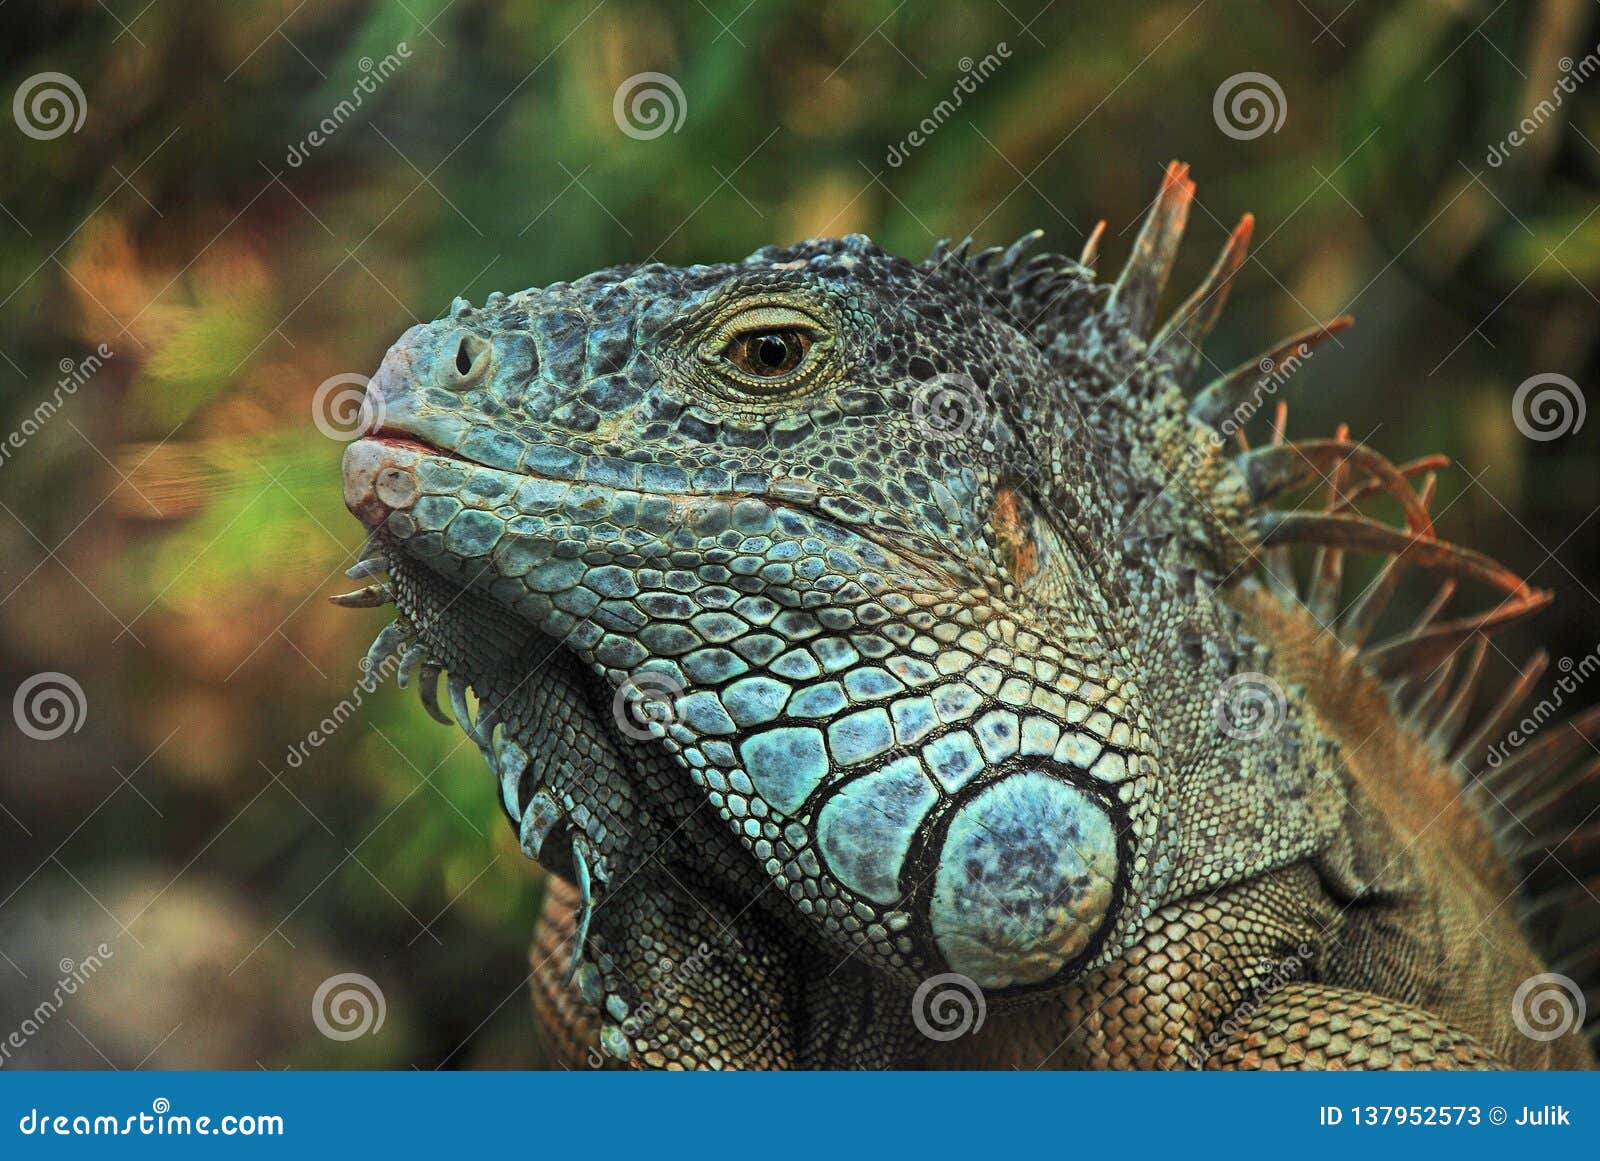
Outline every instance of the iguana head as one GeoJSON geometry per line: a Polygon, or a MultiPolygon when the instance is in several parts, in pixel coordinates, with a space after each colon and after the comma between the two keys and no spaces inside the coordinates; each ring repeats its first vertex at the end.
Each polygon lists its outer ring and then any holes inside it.
{"type": "Polygon", "coordinates": [[[871,960],[919,974],[947,967],[994,989],[1041,986],[1089,960],[1103,941],[1135,870],[1134,838],[1155,767],[1135,688],[1098,631],[1104,598],[1082,593],[1098,569],[1073,557],[1064,528],[1039,514],[1078,475],[1044,351],[999,306],[981,263],[942,255],[917,266],[855,236],[761,251],[739,264],[621,267],[541,290],[492,296],[481,310],[459,301],[444,320],[411,328],[389,352],[368,390],[378,432],[346,453],[347,502],[387,545],[392,574],[429,579],[400,586],[402,611],[439,661],[478,687],[484,649],[461,650],[453,591],[469,590],[477,635],[495,633],[483,610],[537,631],[602,676],[591,727],[666,751],[800,913],[871,960]]]}

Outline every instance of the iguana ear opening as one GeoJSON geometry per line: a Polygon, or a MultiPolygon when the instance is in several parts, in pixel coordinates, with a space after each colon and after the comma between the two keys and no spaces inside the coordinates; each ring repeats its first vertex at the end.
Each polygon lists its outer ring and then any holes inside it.
{"type": "Polygon", "coordinates": [[[1064,599],[1074,586],[1063,534],[1045,512],[1037,506],[1021,481],[1005,481],[995,492],[990,518],[996,550],[1006,574],[1021,592],[1040,600],[1050,601],[1064,599]]]}
{"type": "Polygon", "coordinates": [[[1018,485],[1008,482],[996,489],[990,518],[1002,564],[1013,580],[1020,586],[1026,587],[1039,572],[1041,563],[1041,550],[1037,533],[1037,517],[1031,500],[1018,485]]]}

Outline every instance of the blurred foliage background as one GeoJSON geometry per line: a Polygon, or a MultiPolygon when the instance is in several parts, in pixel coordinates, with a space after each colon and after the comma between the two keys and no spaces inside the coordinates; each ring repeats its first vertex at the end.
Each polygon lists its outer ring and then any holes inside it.
{"type": "Polygon", "coordinates": [[[511,1066],[541,1063],[523,986],[539,883],[517,851],[477,754],[391,686],[376,693],[323,745],[289,756],[357,684],[357,659],[386,617],[329,607],[362,536],[340,502],[340,444],[313,425],[313,393],[330,376],[371,372],[391,340],[462,293],[473,300],[651,256],[678,263],[734,259],[764,244],[860,230],[915,258],[946,234],[1000,244],[1041,225],[1052,247],[1075,254],[1098,217],[1110,219],[1102,269],[1115,269],[1170,157],[1190,161],[1200,187],[1176,287],[1198,280],[1241,211],[1258,214],[1257,243],[1209,355],[1229,367],[1286,334],[1349,309],[1360,324],[1288,388],[1293,433],[1326,435],[1341,421],[1397,460],[1442,450],[1459,465],[1440,482],[1441,532],[1488,551],[1560,597],[1554,610],[1496,645],[1501,675],[1541,641],[1558,657],[1588,654],[1600,639],[1598,421],[1548,443],[1520,437],[1510,417],[1513,389],[1536,372],[1600,383],[1600,74],[1583,80],[1500,166],[1487,153],[1599,50],[1600,8],[1588,0],[1136,4],[751,0],[494,2],[12,0],[0,10],[0,97],[47,70],[73,77],[86,97],[79,129],[41,141],[0,117],[0,424],[15,433],[52,397],[60,404],[0,464],[0,666],[6,695],[43,670],[69,674],[86,692],[80,729],[48,743],[7,730],[0,756],[0,1037],[24,1021],[67,969],[107,943],[105,968],[4,1063],[91,1066],[511,1066]],[[318,1036],[309,1013],[317,985],[339,971],[370,975],[386,997],[382,1030],[348,1042],[318,1036]],[[644,71],[667,73],[683,91],[681,127],[647,140],[623,133],[612,111],[619,85],[644,71]],[[1212,98],[1238,72],[1267,73],[1284,92],[1279,129],[1243,141],[1219,130],[1212,98]],[[112,352],[75,392],[58,392],[61,373],[103,342],[112,352]],[[898,166],[889,152],[955,94],[961,101],[898,166]],[[1009,56],[970,92],[958,89],[963,67],[1004,47],[1009,56]],[[359,106],[309,146],[309,133],[360,90],[359,106]]]}

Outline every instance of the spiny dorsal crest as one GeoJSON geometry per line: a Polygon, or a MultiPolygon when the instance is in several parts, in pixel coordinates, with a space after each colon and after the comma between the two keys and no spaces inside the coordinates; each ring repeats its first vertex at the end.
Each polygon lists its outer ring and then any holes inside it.
{"type": "MultiPolygon", "coordinates": [[[[1524,913],[1553,934],[1546,949],[1556,970],[1594,978],[1600,935],[1600,908],[1589,907],[1600,872],[1600,821],[1571,829],[1565,821],[1600,812],[1600,707],[1547,730],[1506,757],[1497,748],[1548,665],[1545,653],[1531,659],[1485,717],[1467,729],[1491,636],[1543,610],[1553,599],[1489,557],[1437,538],[1429,511],[1445,456],[1426,456],[1397,465],[1340,428],[1333,439],[1286,439],[1286,403],[1274,403],[1271,443],[1252,450],[1244,428],[1319,346],[1352,325],[1348,315],[1298,333],[1195,389],[1179,415],[1157,416],[1154,424],[1180,451],[1163,459],[1215,524],[1221,553],[1249,546],[1239,564],[1256,566],[1284,600],[1303,607],[1391,690],[1399,725],[1423,740],[1468,787],[1516,878],[1528,876],[1524,913]],[[1417,621],[1379,638],[1378,629],[1403,577],[1415,566],[1443,576],[1417,621]],[[1377,576],[1350,602],[1342,595],[1345,553],[1366,552],[1384,558],[1377,576]],[[1447,614],[1462,581],[1494,595],[1487,610],[1447,614]],[[1399,528],[1362,513],[1364,503],[1380,496],[1397,504],[1404,523],[1399,528]],[[1288,547],[1303,544],[1314,549],[1307,583],[1297,582],[1288,547]],[[1321,505],[1282,510],[1274,504],[1314,488],[1322,492],[1321,505]],[[1553,854],[1577,874],[1539,875],[1553,854]]],[[[1030,233],[1008,248],[971,252],[970,242],[936,248],[928,264],[957,266],[1010,323],[1048,349],[1080,358],[1074,347],[1093,341],[1132,354],[1136,365],[1104,368],[1122,380],[1109,394],[1161,409],[1161,374],[1190,387],[1202,362],[1201,350],[1245,261],[1254,218],[1243,215],[1205,279],[1159,328],[1157,310],[1173,268],[1195,189],[1186,165],[1171,163],[1123,269],[1110,286],[1094,281],[1104,222],[1095,227],[1077,261],[1050,254],[1023,259],[1040,232],[1030,233]]],[[[1252,567],[1234,570],[1235,585],[1258,572],[1252,567]]]]}
{"type": "MultiPolygon", "coordinates": [[[[1444,680],[1440,670],[1462,651],[1543,609],[1552,599],[1484,555],[1437,538],[1428,511],[1442,457],[1428,456],[1398,466],[1342,429],[1331,439],[1288,440],[1284,433],[1286,405],[1277,401],[1272,442],[1252,450],[1244,427],[1303,365],[1313,350],[1353,323],[1342,316],[1296,334],[1197,387],[1181,415],[1154,417],[1183,454],[1165,458],[1214,523],[1220,560],[1247,549],[1240,563],[1259,565],[1287,599],[1301,603],[1356,650],[1374,674],[1404,690],[1424,689],[1427,698],[1406,696],[1409,718],[1445,755],[1465,759],[1455,740],[1481,666],[1461,666],[1464,681],[1444,680]],[[1419,623],[1383,640],[1371,640],[1403,576],[1413,566],[1437,571],[1446,578],[1440,597],[1419,623]],[[1378,577],[1351,605],[1340,608],[1344,553],[1365,552],[1388,558],[1378,577]],[[1446,619],[1439,616],[1460,581],[1476,582],[1500,598],[1489,610],[1446,619]],[[1287,552],[1292,543],[1316,549],[1309,586],[1296,584],[1287,552]],[[1361,504],[1380,495],[1398,504],[1404,524],[1398,528],[1362,513],[1361,504]],[[1275,503],[1317,486],[1327,493],[1321,510],[1280,510],[1275,503]]],[[[1185,164],[1170,164],[1123,269],[1111,284],[1097,283],[1094,272],[1106,224],[1097,224],[1076,261],[1055,254],[1025,255],[1042,234],[1034,230],[1008,247],[973,251],[971,241],[936,246],[925,266],[953,270],[973,284],[1007,321],[1053,350],[1079,342],[1092,329],[1129,339],[1139,365],[1110,368],[1123,395],[1154,403],[1162,376],[1188,386],[1201,366],[1203,343],[1215,326],[1246,256],[1254,222],[1248,213],[1239,220],[1206,278],[1159,327],[1158,310],[1178,253],[1196,188],[1185,164]]],[[[1235,570],[1234,584],[1255,570],[1235,570]]],[[[1528,691],[1518,682],[1518,701],[1528,691]]]]}

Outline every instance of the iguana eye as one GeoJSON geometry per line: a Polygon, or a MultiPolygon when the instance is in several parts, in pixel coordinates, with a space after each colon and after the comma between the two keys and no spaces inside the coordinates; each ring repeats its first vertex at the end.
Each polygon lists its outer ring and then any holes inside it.
{"type": "Polygon", "coordinates": [[[703,357],[721,367],[724,377],[743,393],[759,396],[788,393],[812,378],[830,339],[822,324],[809,314],[786,306],[767,305],[747,308],[732,316],[710,334],[702,348],[703,357]]]}
{"type": "Polygon", "coordinates": [[[808,333],[795,329],[783,329],[752,332],[735,336],[724,351],[724,357],[743,373],[762,379],[780,378],[795,370],[805,358],[811,346],[812,338],[808,333]]]}

